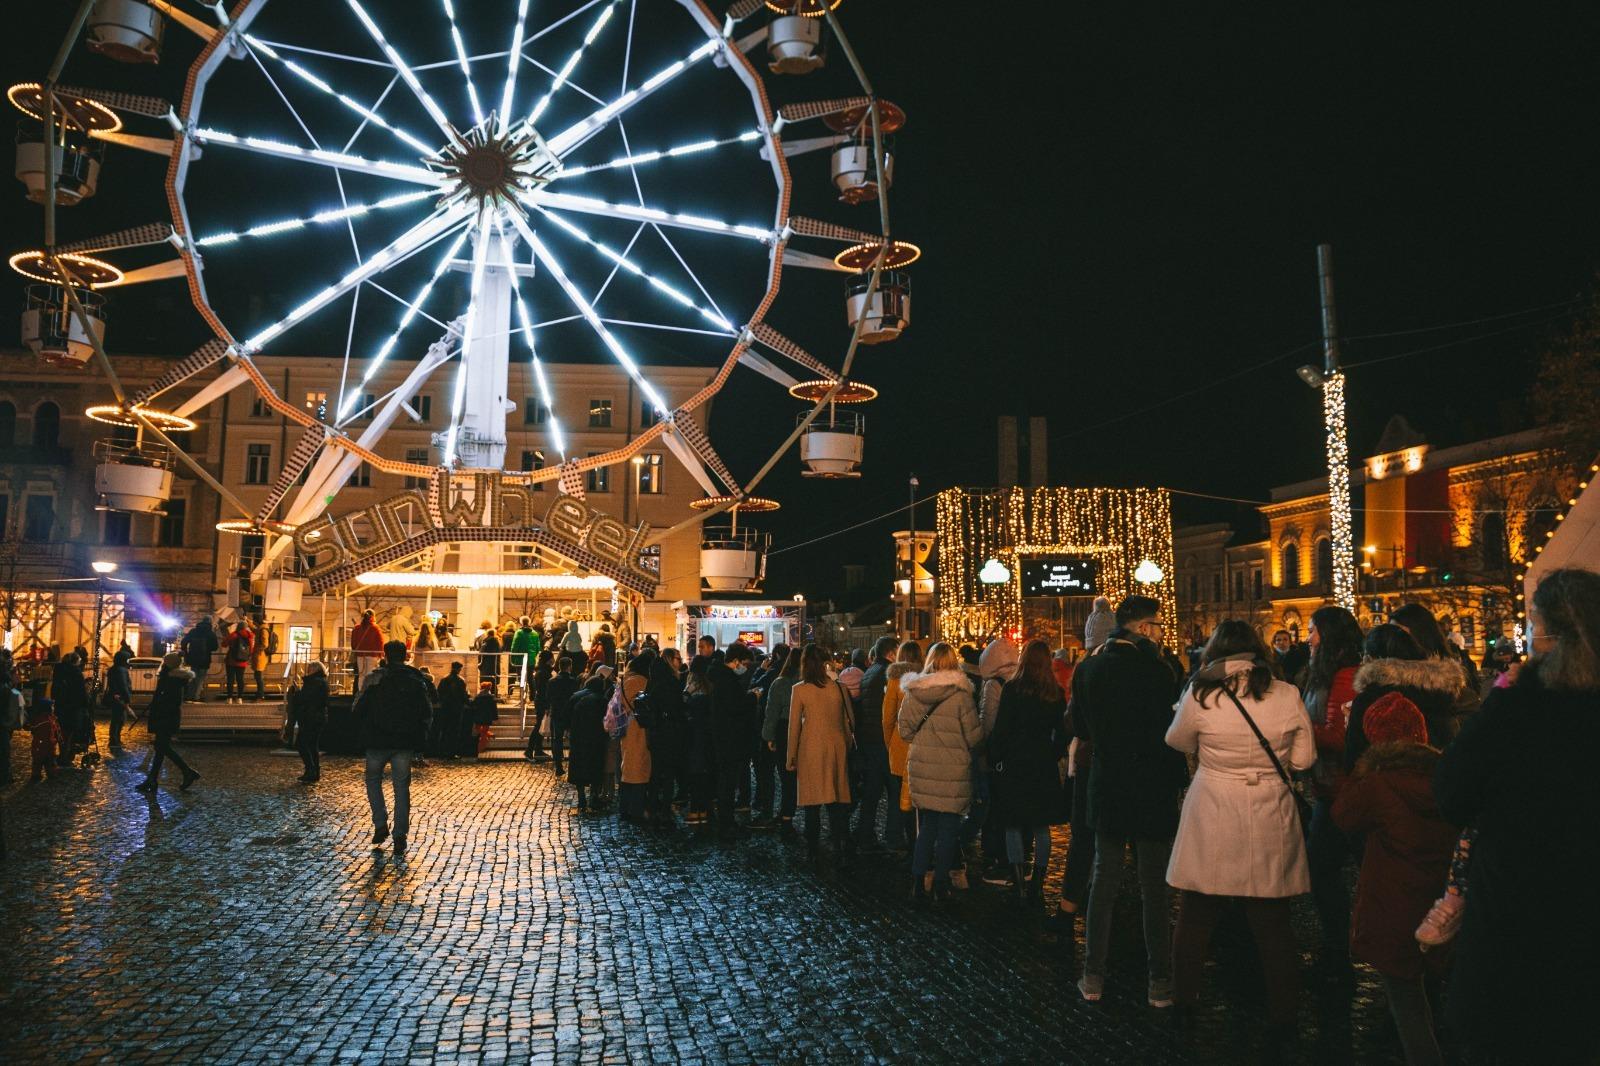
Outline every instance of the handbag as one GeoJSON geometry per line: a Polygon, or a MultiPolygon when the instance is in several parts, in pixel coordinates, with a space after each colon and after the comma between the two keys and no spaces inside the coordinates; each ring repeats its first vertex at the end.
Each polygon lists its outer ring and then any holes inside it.
{"type": "Polygon", "coordinates": [[[1295,803],[1296,810],[1303,830],[1309,825],[1311,817],[1310,805],[1294,786],[1292,780],[1261,731],[1236,695],[1226,688],[1221,689],[1236,706],[1256,737],[1260,745],[1271,761],[1277,774],[1284,783],[1295,803]]]}

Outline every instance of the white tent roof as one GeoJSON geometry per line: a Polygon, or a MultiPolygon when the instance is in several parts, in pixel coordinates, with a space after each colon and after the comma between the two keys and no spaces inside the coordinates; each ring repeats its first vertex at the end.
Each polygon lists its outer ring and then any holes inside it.
{"type": "Polygon", "coordinates": [[[1525,602],[1531,603],[1534,590],[1544,574],[1563,567],[1575,567],[1600,572],[1600,475],[1600,461],[1591,465],[1585,479],[1586,484],[1555,528],[1554,534],[1527,569],[1524,581],[1525,602]]]}

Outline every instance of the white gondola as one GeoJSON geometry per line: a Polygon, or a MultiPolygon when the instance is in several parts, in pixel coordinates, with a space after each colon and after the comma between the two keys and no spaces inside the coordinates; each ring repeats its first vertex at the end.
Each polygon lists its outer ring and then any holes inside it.
{"type": "Polygon", "coordinates": [[[846,286],[847,323],[853,328],[862,321],[860,340],[862,344],[875,344],[895,340],[910,324],[910,277],[905,271],[882,270],[877,290],[868,295],[871,272],[864,272],[853,277],[846,286]]]}
{"type": "Polygon", "coordinates": [[[42,283],[27,286],[25,306],[21,316],[21,339],[23,344],[47,363],[68,367],[83,367],[93,358],[95,340],[103,343],[105,334],[104,296],[87,289],[76,289],[75,293],[93,332],[92,337],[78,316],[73,313],[62,286],[42,283]]]}
{"type": "Polygon", "coordinates": [[[47,150],[54,150],[57,186],[56,203],[60,206],[71,206],[95,194],[104,152],[104,143],[88,138],[76,130],[65,133],[65,143],[50,146],[41,122],[24,121],[17,124],[15,175],[25,187],[27,196],[32,202],[43,203],[46,196],[46,182],[47,150]]]}
{"type": "Polygon", "coordinates": [[[768,41],[769,69],[776,74],[804,74],[824,66],[825,56],[821,47],[822,19],[789,15],[773,18],[769,26],[768,41]]]}
{"type": "Polygon", "coordinates": [[[164,28],[164,19],[161,13],[140,0],[97,0],[87,18],[85,42],[90,49],[117,61],[131,63],[156,63],[159,58],[164,28]]]}
{"type": "MultiPolygon", "coordinates": [[[[853,204],[875,200],[879,193],[880,177],[878,168],[873,167],[871,141],[867,139],[844,143],[834,150],[831,163],[832,178],[843,202],[853,204]]],[[[890,142],[885,138],[881,181],[884,187],[892,187],[893,171],[893,159],[890,142]]]]}
{"type": "Polygon", "coordinates": [[[708,592],[758,592],[764,579],[767,553],[770,541],[769,534],[749,529],[724,526],[704,529],[700,555],[701,579],[708,592]]]}
{"type": "Polygon", "coordinates": [[[807,428],[800,441],[803,476],[821,478],[860,478],[863,458],[865,419],[855,412],[846,413],[835,410],[818,416],[807,428]]]}
{"type": "Polygon", "coordinates": [[[262,593],[262,607],[269,619],[277,620],[286,618],[300,610],[306,587],[305,581],[292,576],[271,576],[264,581],[262,593]]]}
{"type": "Polygon", "coordinates": [[[168,449],[160,445],[124,443],[112,440],[97,441],[93,450],[97,461],[95,472],[95,485],[106,509],[147,514],[163,514],[162,508],[171,497],[173,481],[172,458],[168,449]]]}

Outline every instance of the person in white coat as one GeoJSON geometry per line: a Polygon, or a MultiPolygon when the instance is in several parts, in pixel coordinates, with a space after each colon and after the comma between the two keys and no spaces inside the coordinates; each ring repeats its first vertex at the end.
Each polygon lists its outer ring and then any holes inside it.
{"type": "Polygon", "coordinates": [[[1181,698],[1165,742],[1176,750],[1198,757],[1198,766],[1184,801],[1167,874],[1168,883],[1180,892],[1180,908],[1173,946],[1175,1004],[1182,1016],[1191,1013],[1199,996],[1203,964],[1211,934],[1227,908],[1238,901],[1251,928],[1267,982],[1269,1043],[1293,1040],[1298,984],[1298,956],[1290,923],[1291,898],[1310,891],[1310,876],[1297,806],[1285,775],[1310,768],[1317,759],[1311,722],[1295,686],[1273,678],[1270,653],[1252,626],[1237,619],[1220,623],[1205,648],[1202,667],[1181,698]]]}

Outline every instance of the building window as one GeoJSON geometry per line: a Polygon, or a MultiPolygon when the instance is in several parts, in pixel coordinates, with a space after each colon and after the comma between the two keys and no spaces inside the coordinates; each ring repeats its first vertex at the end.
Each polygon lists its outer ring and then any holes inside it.
{"type": "MultiPolygon", "coordinates": [[[[521,452],[521,470],[525,472],[531,472],[544,469],[546,465],[546,458],[542,450],[536,449],[526,449],[521,452]]],[[[544,481],[532,483],[530,487],[531,491],[538,492],[544,491],[544,481]]]]}
{"type": "Polygon", "coordinates": [[[1301,583],[1298,547],[1295,543],[1291,542],[1283,545],[1281,549],[1281,562],[1282,578],[1281,587],[1290,588],[1299,587],[1301,583]]]}
{"type": "Polygon", "coordinates": [[[411,405],[417,416],[419,422],[428,424],[431,420],[431,394],[419,394],[414,396],[411,405]]]}
{"type": "Polygon", "coordinates": [[[1331,588],[1333,577],[1333,554],[1331,540],[1327,538],[1320,538],[1316,544],[1316,581],[1323,586],[1331,588]]]}
{"type": "Polygon", "coordinates": [[[588,424],[590,428],[610,428],[612,424],[612,399],[589,399],[589,419],[588,424]]]}
{"type": "Polygon", "coordinates": [[[348,483],[349,487],[364,488],[371,487],[371,465],[364,461],[357,465],[351,474],[348,483]]]}
{"type": "MultiPolygon", "coordinates": [[[[425,447],[415,447],[406,449],[405,461],[412,464],[427,465],[429,461],[429,449],[425,447]]],[[[409,489],[426,489],[430,478],[424,476],[407,476],[404,480],[404,488],[409,489]]]]}
{"type": "Polygon", "coordinates": [[[646,400],[641,403],[640,428],[651,428],[660,421],[662,416],[650,401],[646,400]]]}
{"type": "Polygon", "coordinates": [[[247,447],[244,483],[251,485],[264,485],[268,483],[271,448],[270,444],[249,444],[247,447]]]}
{"type": "Polygon", "coordinates": [[[1505,515],[1498,513],[1491,513],[1484,516],[1481,523],[1479,545],[1482,569],[1492,573],[1497,572],[1505,567],[1507,559],[1505,527],[1505,515]]]}
{"type": "Polygon", "coordinates": [[[16,409],[14,404],[9,401],[0,401],[0,447],[11,447],[15,441],[16,409]]]}
{"type": "Polygon", "coordinates": [[[131,513],[119,511],[108,511],[103,513],[103,544],[111,546],[128,546],[131,542],[131,513]]]}
{"type": "MultiPolygon", "coordinates": [[[[610,473],[609,467],[597,467],[590,469],[587,473],[587,491],[594,493],[610,493],[609,477],[610,473]]],[[[587,457],[592,458],[602,453],[596,452],[590,452],[587,457]]]]}
{"type": "Polygon", "coordinates": [[[53,448],[59,445],[60,413],[58,405],[47,400],[36,407],[33,415],[32,444],[36,447],[53,448]]]}
{"type": "Polygon", "coordinates": [[[525,398],[523,406],[523,425],[545,425],[550,419],[550,410],[546,405],[540,402],[537,397],[530,396],[525,398]]]}
{"type": "Polygon", "coordinates": [[[54,523],[54,500],[52,496],[40,494],[28,494],[25,501],[23,525],[23,540],[40,544],[49,541],[54,523]]]}
{"type": "Polygon", "coordinates": [[[255,418],[265,418],[270,416],[271,410],[265,397],[258,394],[252,400],[250,411],[250,417],[255,418]]]}
{"type": "Polygon", "coordinates": [[[306,409],[313,412],[319,420],[326,420],[327,394],[324,390],[313,390],[306,393],[305,404],[306,409]]]}
{"type": "Polygon", "coordinates": [[[1263,573],[1261,567],[1253,567],[1251,572],[1252,584],[1252,595],[1253,599],[1258,601],[1263,599],[1263,573]]]}
{"type": "Polygon", "coordinates": [[[241,571],[253,571],[260,562],[264,553],[264,537],[260,534],[252,534],[241,537],[239,567],[241,571]]]}
{"type": "Polygon", "coordinates": [[[377,396],[373,393],[363,393],[359,402],[357,418],[364,421],[371,421],[376,413],[377,396]]]}
{"type": "Polygon", "coordinates": [[[1245,577],[1243,572],[1235,570],[1233,574],[1233,602],[1242,602],[1245,598],[1245,577]]]}
{"type": "Polygon", "coordinates": [[[663,490],[663,476],[662,455],[658,453],[647,453],[639,457],[644,461],[637,464],[636,491],[640,494],[661,494],[663,490]]]}
{"type": "Polygon", "coordinates": [[[1223,599],[1223,578],[1221,572],[1213,572],[1212,577],[1212,593],[1211,600],[1215,603],[1221,603],[1223,599]]]}
{"type": "Polygon", "coordinates": [[[162,547],[183,547],[185,542],[186,501],[182,499],[173,499],[166,503],[166,513],[158,518],[157,535],[157,546],[162,547]]]}

